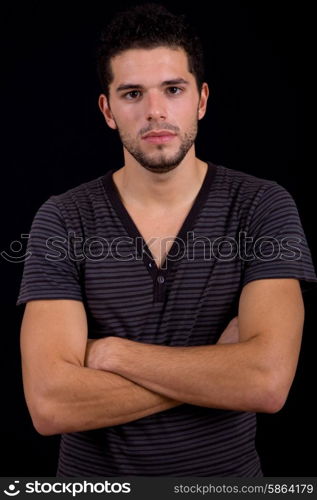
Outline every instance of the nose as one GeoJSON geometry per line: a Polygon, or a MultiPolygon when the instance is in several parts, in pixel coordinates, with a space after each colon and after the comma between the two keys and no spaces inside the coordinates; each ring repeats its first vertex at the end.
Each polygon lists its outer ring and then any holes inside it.
{"type": "Polygon", "coordinates": [[[160,119],[160,120],[164,119],[165,120],[167,116],[166,105],[166,101],[165,103],[164,96],[159,92],[149,92],[145,101],[146,102],[145,107],[146,117],[148,121],[160,119]]]}

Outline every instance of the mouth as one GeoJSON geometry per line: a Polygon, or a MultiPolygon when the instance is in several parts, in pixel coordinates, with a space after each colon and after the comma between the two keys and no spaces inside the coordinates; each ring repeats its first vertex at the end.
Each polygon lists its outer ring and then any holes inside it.
{"type": "Polygon", "coordinates": [[[151,135],[144,137],[143,136],[143,140],[150,143],[157,144],[170,142],[177,136],[173,134],[167,134],[165,135],[151,135]]]}

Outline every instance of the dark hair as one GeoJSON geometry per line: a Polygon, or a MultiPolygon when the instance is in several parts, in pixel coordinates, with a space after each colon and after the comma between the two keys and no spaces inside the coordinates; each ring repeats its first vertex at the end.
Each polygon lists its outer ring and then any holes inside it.
{"type": "Polygon", "coordinates": [[[126,50],[134,48],[152,49],[161,46],[165,46],[173,48],[183,48],[187,54],[189,71],[194,75],[199,93],[200,93],[204,79],[204,57],[202,44],[194,29],[186,20],[185,14],[175,15],[159,4],[147,3],[142,5],[138,5],[121,12],[117,12],[111,20],[100,33],[96,55],[97,59],[97,71],[102,89],[109,100],[109,86],[113,79],[110,62],[113,57],[126,50]]]}

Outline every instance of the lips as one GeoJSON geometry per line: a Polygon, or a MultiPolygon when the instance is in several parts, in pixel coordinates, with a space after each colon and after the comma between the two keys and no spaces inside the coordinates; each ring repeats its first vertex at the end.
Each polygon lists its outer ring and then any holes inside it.
{"type": "Polygon", "coordinates": [[[176,135],[170,132],[166,131],[161,131],[159,132],[151,132],[144,136],[143,137],[144,140],[151,143],[163,143],[171,141],[176,135]]]}
{"type": "Polygon", "coordinates": [[[166,130],[162,130],[160,131],[156,131],[158,132],[153,131],[149,132],[150,133],[144,135],[143,138],[150,137],[156,137],[163,136],[174,135],[172,136],[176,135],[166,130]]]}
{"type": "Polygon", "coordinates": [[[166,143],[171,141],[177,136],[173,135],[169,134],[170,135],[160,136],[148,136],[144,138],[145,141],[150,143],[155,144],[166,143]]]}

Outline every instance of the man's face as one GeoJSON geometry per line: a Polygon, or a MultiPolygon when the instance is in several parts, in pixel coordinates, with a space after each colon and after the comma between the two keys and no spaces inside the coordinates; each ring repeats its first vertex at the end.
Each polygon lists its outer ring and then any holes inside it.
{"type": "Polygon", "coordinates": [[[199,95],[195,79],[192,73],[188,72],[188,62],[186,53],[180,48],[176,50],[165,47],[159,47],[154,49],[130,49],[114,57],[111,61],[114,78],[110,85],[109,104],[104,94],[99,99],[99,105],[109,126],[113,129],[117,128],[124,147],[125,160],[129,162],[129,154],[141,165],[152,172],[159,173],[167,172],[179,165],[193,146],[197,133],[197,121],[204,116],[208,95],[208,85],[204,84],[201,95],[199,95]],[[168,136],[143,137],[151,132],[173,134],[168,136]]]}

